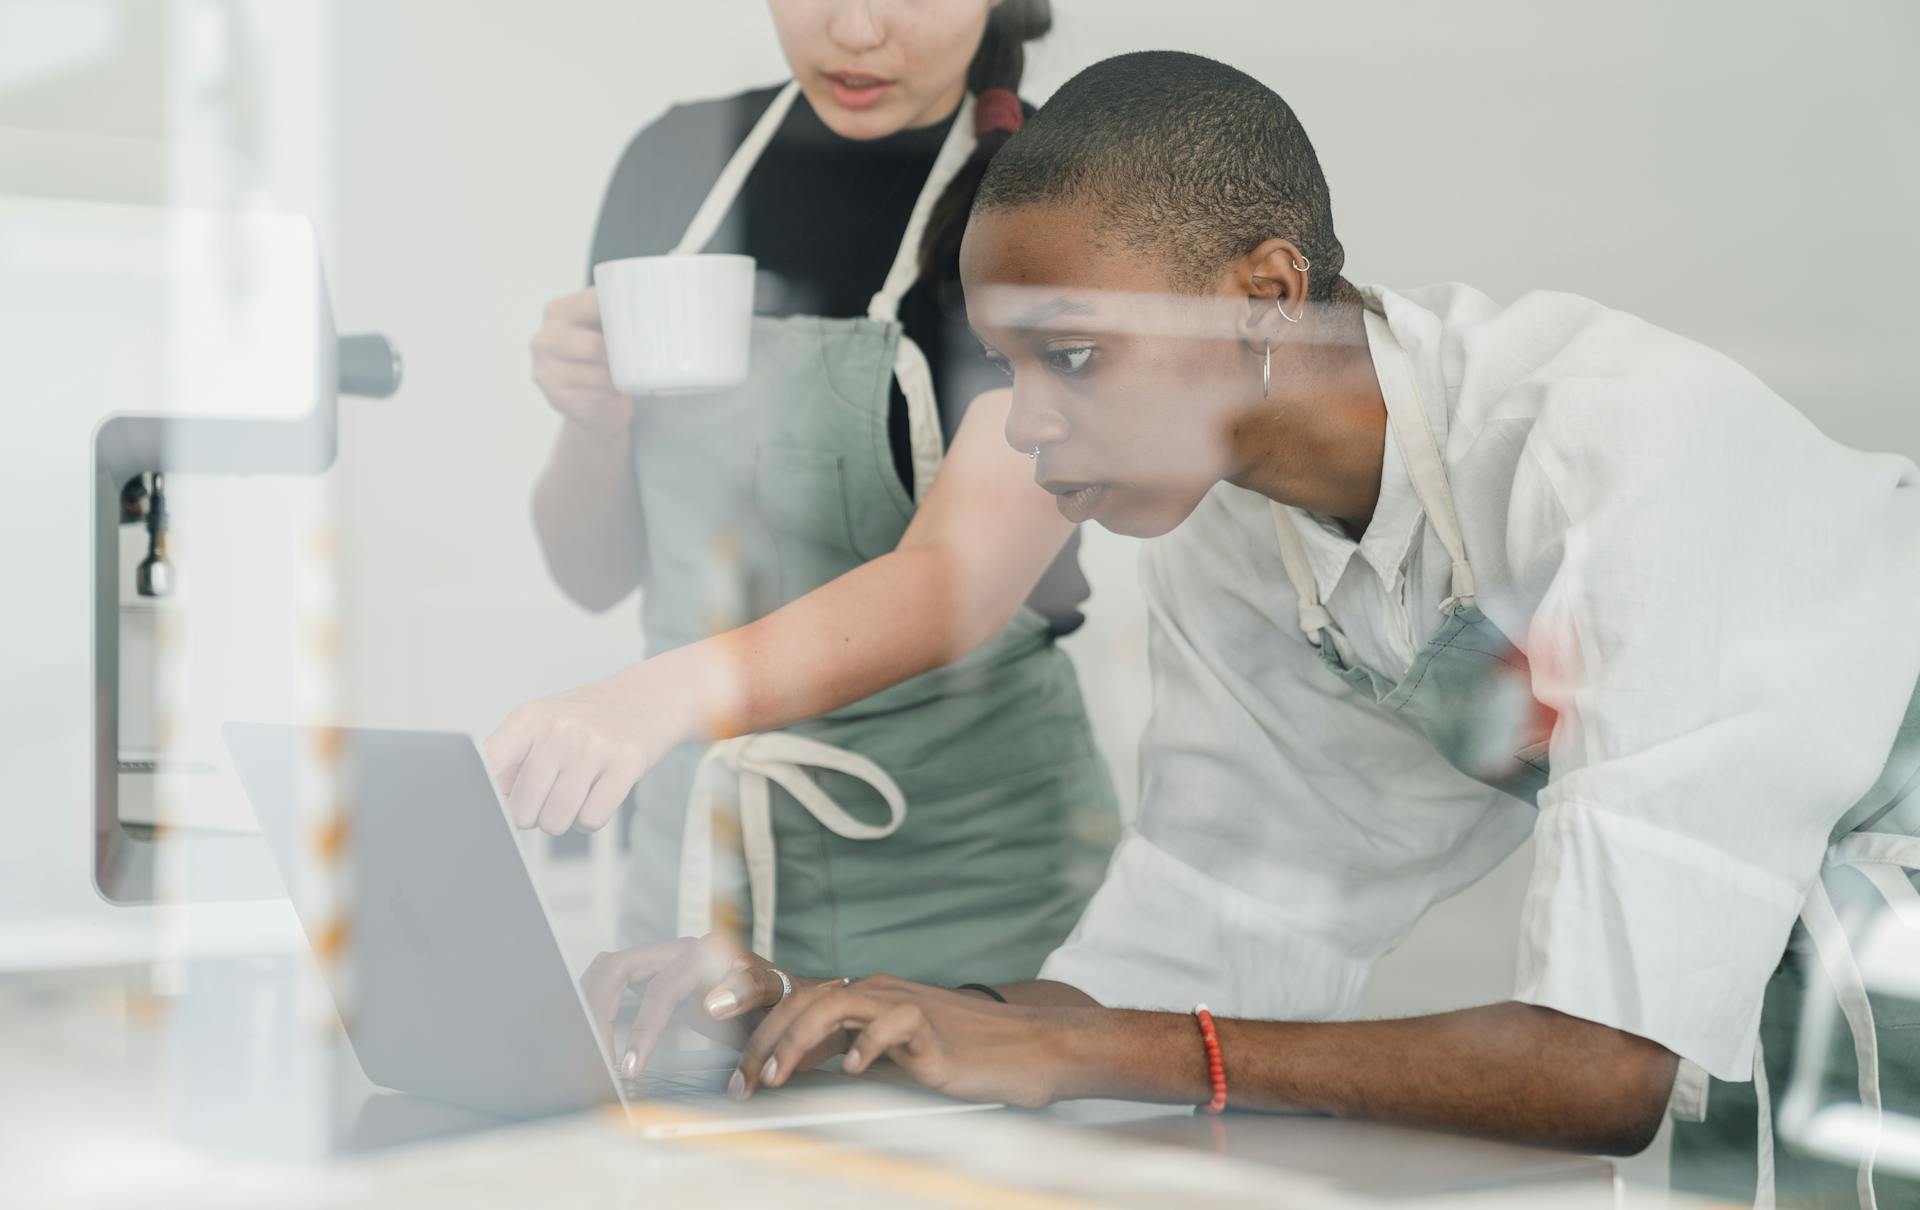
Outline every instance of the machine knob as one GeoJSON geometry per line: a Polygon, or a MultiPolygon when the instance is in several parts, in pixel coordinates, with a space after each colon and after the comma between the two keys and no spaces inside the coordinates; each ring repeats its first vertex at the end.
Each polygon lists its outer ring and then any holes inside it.
{"type": "Polygon", "coordinates": [[[375,332],[343,336],[338,339],[337,372],[339,394],[373,398],[386,398],[395,393],[401,383],[403,366],[400,354],[384,335],[375,332]]]}

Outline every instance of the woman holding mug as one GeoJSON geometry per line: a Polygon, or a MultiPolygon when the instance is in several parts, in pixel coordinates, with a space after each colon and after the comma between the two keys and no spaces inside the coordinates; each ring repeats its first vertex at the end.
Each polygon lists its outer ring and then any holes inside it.
{"type": "Polygon", "coordinates": [[[639,588],[649,659],[602,682],[520,707],[488,743],[488,757],[517,824],[554,831],[604,826],[639,779],[621,941],[655,941],[751,919],[754,947],[806,970],[923,972],[918,955],[965,953],[994,979],[1028,978],[1074,923],[1103,866],[1116,826],[1111,780],[1095,748],[1073,669],[1053,640],[1078,625],[1085,592],[1068,526],[1000,436],[1010,399],[965,328],[956,261],[969,204],[988,161],[1025,117],[1016,94],[1026,43],[1050,27],[1047,0],[771,0],[772,17],[795,78],[786,86],[674,109],[636,137],[614,172],[594,239],[593,262],[657,253],[745,252],[762,274],[746,382],[705,396],[631,400],[614,389],[593,289],[555,299],[533,340],[534,378],[566,421],[534,496],[535,521],[550,568],[571,597],[602,610],[639,588]],[[887,609],[801,619],[807,633],[753,627],[714,639],[851,572],[849,593],[887,609]],[[713,851],[729,851],[736,799],[749,895],[716,894],[713,851]],[[900,684],[886,652],[923,646],[930,630],[952,663],[900,684]],[[756,634],[793,658],[755,659],[756,634]]]}

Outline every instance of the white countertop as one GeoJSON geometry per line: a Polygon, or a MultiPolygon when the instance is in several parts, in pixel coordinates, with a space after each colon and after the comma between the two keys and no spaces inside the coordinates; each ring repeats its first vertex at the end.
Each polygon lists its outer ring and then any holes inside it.
{"type": "Polygon", "coordinates": [[[198,1074],[199,1092],[186,1092],[169,1048],[171,1002],[139,990],[145,975],[70,973],[0,978],[0,1205],[77,1207],[403,1207],[768,1205],[795,1206],[1169,1206],[1225,1199],[1241,1205],[1448,1207],[1617,1205],[1613,1167],[1602,1160],[1399,1128],[1326,1119],[1232,1114],[1216,1120],[1156,1106],[1085,1102],[1040,1113],[1005,1111],[663,1141],[640,1138],[617,1112],[581,1115],[304,1162],[274,1162],[206,1142],[185,1099],[219,1086],[219,1072],[198,1074]]]}

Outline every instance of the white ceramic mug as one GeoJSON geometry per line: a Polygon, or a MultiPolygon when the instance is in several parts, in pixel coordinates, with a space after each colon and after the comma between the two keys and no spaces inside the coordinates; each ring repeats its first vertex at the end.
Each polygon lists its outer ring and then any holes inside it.
{"type": "Polygon", "coordinates": [[[756,262],[750,256],[725,254],[643,256],[603,262],[593,268],[612,378],[618,390],[631,395],[688,393],[737,385],[747,377],[756,262]]]}

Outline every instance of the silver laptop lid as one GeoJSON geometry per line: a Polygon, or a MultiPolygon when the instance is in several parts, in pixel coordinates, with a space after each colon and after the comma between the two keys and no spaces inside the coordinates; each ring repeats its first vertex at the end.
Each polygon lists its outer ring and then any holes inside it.
{"type": "MultiPolygon", "coordinates": [[[[341,749],[336,773],[349,818],[347,840],[352,892],[336,999],[355,1052],[369,1079],[388,1087],[507,1117],[542,1116],[616,1102],[620,1093],[479,754],[469,736],[451,733],[345,728],[332,734],[341,749]]],[[[291,887],[298,869],[297,769],[302,745],[316,742],[313,728],[229,722],[222,733],[275,860],[291,887]]],[[[337,922],[311,920],[302,914],[310,941],[337,922]]]]}

